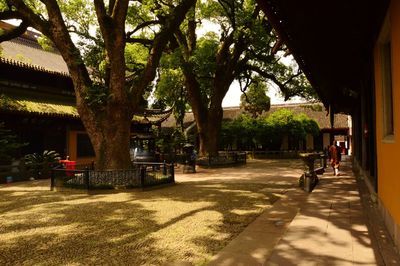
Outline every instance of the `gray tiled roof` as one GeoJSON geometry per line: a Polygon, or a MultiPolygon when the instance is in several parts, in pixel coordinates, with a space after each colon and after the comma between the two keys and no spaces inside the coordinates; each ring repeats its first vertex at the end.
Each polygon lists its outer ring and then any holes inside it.
{"type": "MultiPolygon", "coordinates": [[[[291,110],[297,114],[303,113],[316,121],[321,129],[326,129],[331,128],[330,123],[330,118],[322,104],[297,103],[295,104],[286,104],[272,105],[269,111],[262,115],[267,116],[280,109],[285,108],[291,110]]],[[[224,109],[223,119],[230,120],[235,118],[245,111],[239,107],[229,107],[224,109]]],[[[348,128],[348,116],[344,114],[335,114],[334,119],[334,128],[348,128]]],[[[185,113],[184,125],[187,126],[194,122],[194,117],[192,112],[185,113]]],[[[162,123],[162,127],[175,127],[175,118],[171,115],[167,120],[162,123]]]]}
{"type": "MultiPolygon", "coordinates": [[[[331,128],[330,123],[330,117],[328,113],[325,109],[322,104],[311,104],[303,103],[297,104],[287,104],[271,105],[270,111],[265,114],[268,115],[282,108],[285,108],[291,110],[296,114],[303,113],[312,119],[316,121],[321,129],[331,128]]],[[[334,128],[349,128],[348,121],[348,115],[344,114],[335,114],[334,119],[334,128]]]]}
{"type": "Polygon", "coordinates": [[[24,63],[28,65],[37,66],[46,70],[61,73],[68,73],[68,69],[66,64],[59,52],[55,50],[53,51],[47,51],[42,48],[32,37],[27,35],[23,35],[23,36],[7,41],[0,43],[1,56],[7,59],[24,63]]]}

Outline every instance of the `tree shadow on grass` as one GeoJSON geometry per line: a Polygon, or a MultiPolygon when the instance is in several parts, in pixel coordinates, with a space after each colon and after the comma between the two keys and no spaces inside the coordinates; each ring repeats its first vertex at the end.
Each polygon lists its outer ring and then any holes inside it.
{"type": "Polygon", "coordinates": [[[46,190],[49,184],[43,183],[35,189],[33,183],[0,188],[0,264],[41,264],[45,265],[64,264],[98,264],[161,265],[168,262],[183,261],[201,265],[208,260],[238,234],[262,212],[273,204],[282,194],[296,186],[298,175],[289,167],[299,167],[299,162],[281,163],[275,163],[257,161],[255,164],[233,169],[217,169],[208,180],[180,181],[177,185],[149,191],[126,190],[122,191],[94,191],[90,195],[80,193],[73,190],[65,192],[53,192],[46,190]]]}
{"type": "Polygon", "coordinates": [[[53,198],[46,192],[37,192],[32,195],[12,195],[13,192],[1,193],[5,200],[21,202],[21,206],[11,208],[2,206],[0,220],[5,221],[0,232],[0,260],[2,264],[41,264],[45,265],[64,264],[129,264],[134,265],[149,264],[158,265],[171,261],[188,261],[195,264],[205,262],[231,239],[240,232],[261,212],[277,199],[278,195],[268,192],[265,184],[245,184],[241,183],[211,184],[203,181],[189,184],[181,184],[159,190],[141,192],[133,191],[111,194],[86,195],[51,192],[53,198]],[[29,204],[33,195],[36,199],[29,204]],[[201,237],[203,241],[197,241],[201,237]]]}

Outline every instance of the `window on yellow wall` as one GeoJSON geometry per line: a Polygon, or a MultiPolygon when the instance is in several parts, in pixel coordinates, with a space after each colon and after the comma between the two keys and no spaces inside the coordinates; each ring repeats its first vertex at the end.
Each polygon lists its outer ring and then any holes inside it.
{"type": "Polygon", "coordinates": [[[385,139],[389,140],[393,140],[394,132],[393,106],[392,69],[392,59],[390,31],[390,26],[387,19],[386,19],[381,33],[380,40],[381,69],[382,73],[382,87],[383,127],[383,135],[385,139]]]}
{"type": "Polygon", "coordinates": [[[394,135],[393,107],[393,103],[392,80],[391,56],[391,43],[387,41],[382,47],[382,64],[383,72],[382,70],[383,76],[383,98],[384,130],[384,136],[394,135]]]}
{"type": "Polygon", "coordinates": [[[78,133],[77,136],[77,156],[78,158],[87,157],[93,157],[95,156],[93,148],[89,138],[87,134],[85,133],[78,133]]]}

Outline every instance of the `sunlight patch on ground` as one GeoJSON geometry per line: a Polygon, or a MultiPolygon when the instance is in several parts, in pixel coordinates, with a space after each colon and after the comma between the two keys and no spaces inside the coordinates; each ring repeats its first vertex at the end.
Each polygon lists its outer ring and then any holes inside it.
{"type": "Polygon", "coordinates": [[[78,224],[74,224],[55,226],[45,226],[45,223],[43,227],[29,229],[27,230],[18,230],[7,233],[1,233],[0,244],[5,246],[7,245],[16,244],[18,239],[21,238],[29,238],[36,237],[43,234],[54,234],[58,236],[58,237],[62,236],[66,236],[70,234],[78,228],[79,226],[78,224]]]}
{"type": "MultiPolygon", "coordinates": [[[[183,261],[198,265],[202,265],[225,246],[262,212],[271,206],[281,195],[279,191],[283,192],[294,188],[298,176],[285,177],[283,181],[275,177],[264,177],[260,175],[261,168],[257,168],[251,177],[249,167],[231,170],[239,174],[242,170],[247,179],[229,179],[229,175],[221,175],[217,181],[200,180],[195,174],[186,178],[196,178],[196,182],[182,179],[176,185],[148,191],[131,190],[117,191],[96,191],[86,194],[72,190],[68,192],[49,192],[49,181],[44,180],[15,184],[0,188],[0,265],[32,265],[36,264],[47,265],[86,265],[91,264],[136,265],[160,265],[168,262],[183,261]]],[[[274,171],[269,164],[268,171],[274,171]]]]}

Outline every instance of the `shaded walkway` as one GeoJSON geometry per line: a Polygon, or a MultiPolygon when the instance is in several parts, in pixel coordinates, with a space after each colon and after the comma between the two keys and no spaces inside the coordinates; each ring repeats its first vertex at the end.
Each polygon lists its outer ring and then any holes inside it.
{"type": "MultiPolygon", "coordinates": [[[[301,191],[291,191],[271,208],[263,213],[226,247],[212,259],[209,265],[400,265],[400,260],[388,238],[380,219],[372,209],[363,207],[356,179],[352,173],[349,164],[344,163],[341,176],[336,177],[329,171],[323,175],[318,186],[309,196],[301,191]]],[[[365,193],[362,189],[364,203],[368,203],[365,193]]]]}

